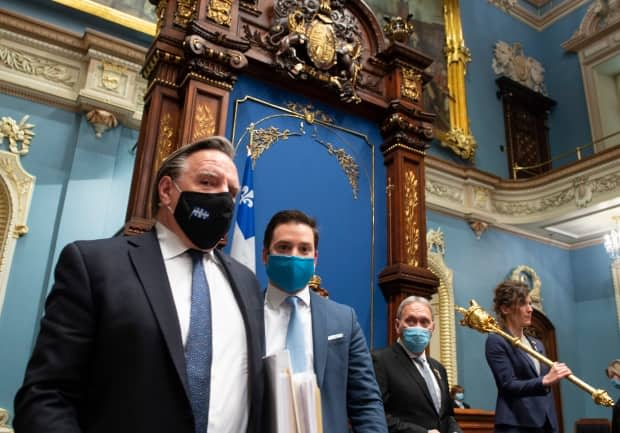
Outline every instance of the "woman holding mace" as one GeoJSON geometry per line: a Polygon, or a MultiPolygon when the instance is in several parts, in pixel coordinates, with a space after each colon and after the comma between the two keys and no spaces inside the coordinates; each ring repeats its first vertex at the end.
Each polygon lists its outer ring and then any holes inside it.
{"type": "MultiPolygon", "coordinates": [[[[553,397],[550,386],[573,373],[565,364],[556,362],[549,367],[501,336],[491,332],[486,341],[486,359],[492,371],[498,390],[495,415],[495,433],[557,433],[558,429],[553,397]]],[[[509,334],[517,341],[537,352],[544,354],[544,349],[541,340],[525,335],[524,329],[531,325],[532,314],[533,310],[528,287],[519,281],[506,280],[496,287],[494,293],[494,310],[504,331],[509,334]]]]}

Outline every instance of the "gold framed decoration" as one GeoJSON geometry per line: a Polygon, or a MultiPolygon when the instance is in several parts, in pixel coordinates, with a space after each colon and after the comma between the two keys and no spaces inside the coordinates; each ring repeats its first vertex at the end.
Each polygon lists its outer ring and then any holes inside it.
{"type": "Polygon", "coordinates": [[[435,137],[443,146],[448,148],[464,160],[474,161],[477,144],[469,125],[465,82],[466,66],[471,60],[470,50],[466,47],[462,31],[459,0],[421,0],[414,2],[387,2],[383,0],[366,0],[377,17],[383,18],[389,23],[384,29],[388,38],[406,43],[436,60],[426,71],[432,76],[432,80],[426,85],[423,96],[426,110],[438,114],[434,125],[435,137]],[[398,36],[394,35],[394,28],[398,28],[398,36]]]}
{"type": "Polygon", "coordinates": [[[132,6],[125,11],[119,9],[112,6],[113,2],[109,0],[51,0],[57,3],[70,7],[120,25],[155,37],[157,28],[155,12],[155,7],[150,4],[148,0],[134,0],[130,2],[132,6]]]}

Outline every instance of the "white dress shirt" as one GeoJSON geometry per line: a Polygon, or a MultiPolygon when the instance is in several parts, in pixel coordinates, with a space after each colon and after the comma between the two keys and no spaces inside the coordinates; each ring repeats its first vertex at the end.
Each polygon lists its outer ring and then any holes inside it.
{"type": "MultiPolygon", "coordinates": [[[[530,359],[534,365],[537,373],[540,377],[541,371],[540,361],[536,358],[528,353],[527,355],[530,359]]],[[[535,350],[527,336],[523,335],[522,335],[521,339],[520,339],[523,344],[533,350],[535,350]]]]}
{"type": "Polygon", "coordinates": [[[300,291],[294,294],[290,294],[277,288],[269,283],[265,296],[264,313],[266,340],[266,355],[270,355],[286,348],[286,338],[291,310],[291,306],[285,301],[287,297],[293,295],[297,296],[302,300],[299,304],[299,315],[304,331],[304,341],[306,356],[306,365],[308,370],[313,370],[313,344],[312,323],[309,288],[307,286],[300,291]]]}
{"type": "MultiPolygon", "coordinates": [[[[211,303],[212,349],[212,359],[210,391],[208,433],[238,433],[246,430],[249,412],[248,366],[247,342],[244,321],[229,282],[213,251],[204,254],[203,262],[208,283],[211,303]]],[[[161,223],[156,223],[156,230],[178,317],[183,345],[185,346],[189,330],[191,305],[192,260],[181,240],[161,223]]]]}
{"type": "Polygon", "coordinates": [[[428,391],[434,393],[437,398],[437,401],[442,402],[441,390],[437,380],[437,378],[430,365],[424,351],[420,354],[415,354],[409,351],[401,341],[399,337],[398,341],[405,350],[409,356],[413,364],[424,378],[424,374],[422,370],[423,367],[415,361],[416,358],[424,360],[422,363],[425,369],[426,367],[430,373],[434,389],[428,391]]]}

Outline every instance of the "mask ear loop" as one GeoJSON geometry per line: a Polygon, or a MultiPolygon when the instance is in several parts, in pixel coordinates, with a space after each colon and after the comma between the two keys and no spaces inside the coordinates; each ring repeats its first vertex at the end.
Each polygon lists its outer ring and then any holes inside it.
{"type": "MultiPolygon", "coordinates": [[[[181,193],[183,192],[175,181],[171,179],[173,184],[179,193],[181,193]]],[[[166,206],[166,207],[172,215],[174,215],[174,211],[172,210],[170,206],[166,206]]]]}

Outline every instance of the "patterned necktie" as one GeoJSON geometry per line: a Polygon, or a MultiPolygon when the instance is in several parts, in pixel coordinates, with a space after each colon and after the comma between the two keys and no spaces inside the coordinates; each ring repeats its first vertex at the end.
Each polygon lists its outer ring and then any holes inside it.
{"type": "Polygon", "coordinates": [[[428,368],[426,360],[420,357],[414,358],[414,360],[419,366],[422,373],[423,378],[426,383],[428,390],[432,398],[433,404],[438,414],[440,410],[440,403],[439,399],[437,395],[435,385],[432,377],[432,373],[429,366],[428,368]]]}
{"type": "Polygon", "coordinates": [[[286,348],[289,352],[294,373],[306,370],[306,360],[304,338],[304,332],[300,317],[299,316],[299,303],[300,299],[296,296],[290,296],[286,298],[286,302],[290,305],[291,309],[286,338],[286,348]]]}
{"type": "Polygon", "coordinates": [[[196,433],[207,433],[208,422],[212,352],[211,309],[209,290],[203,263],[203,251],[187,250],[193,261],[191,305],[189,330],[185,350],[186,368],[191,404],[194,416],[196,433]]]}

